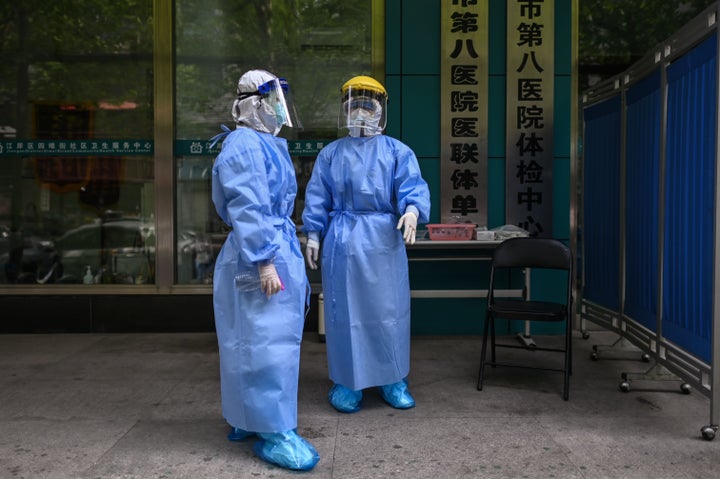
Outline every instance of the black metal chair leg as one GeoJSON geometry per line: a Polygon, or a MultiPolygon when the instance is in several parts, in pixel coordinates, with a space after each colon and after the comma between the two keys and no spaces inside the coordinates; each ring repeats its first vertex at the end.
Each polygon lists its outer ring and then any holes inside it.
{"type": "Polygon", "coordinates": [[[491,347],[491,366],[495,369],[496,357],[496,353],[495,320],[494,318],[490,313],[489,318],[490,323],[491,347]]]}
{"type": "Polygon", "coordinates": [[[479,371],[478,376],[477,390],[482,390],[483,381],[484,375],[484,369],[485,361],[487,350],[487,343],[488,329],[490,321],[489,317],[486,317],[484,328],[483,339],[481,351],[481,358],[479,371]]]}
{"type": "Polygon", "coordinates": [[[570,319],[568,316],[566,320],[565,351],[563,377],[564,375],[563,394],[563,399],[568,402],[569,399],[569,376],[571,375],[572,367],[572,340],[570,324],[570,319]]]}

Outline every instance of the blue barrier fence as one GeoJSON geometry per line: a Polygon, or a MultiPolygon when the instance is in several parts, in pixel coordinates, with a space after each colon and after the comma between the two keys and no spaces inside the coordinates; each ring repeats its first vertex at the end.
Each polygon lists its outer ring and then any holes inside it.
{"type": "Polygon", "coordinates": [[[711,398],[710,424],[700,429],[704,438],[714,439],[720,416],[720,305],[717,291],[720,286],[718,180],[718,6],[717,2],[623,73],[583,94],[582,209],[580,226],[582,233],[581,317],[618,333],[648,354],[660,366],[711,398]]]}

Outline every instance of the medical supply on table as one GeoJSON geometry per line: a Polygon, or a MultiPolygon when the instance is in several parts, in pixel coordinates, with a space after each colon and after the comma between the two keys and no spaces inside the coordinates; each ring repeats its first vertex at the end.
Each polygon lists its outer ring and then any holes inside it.
{"type": "Polygon", "coordinates": [[[517,226],[508,224],[509,225],[505,225],[491,229],[494,233],[496,240],[503,240],[516,237],[525,237],[529,236],[529,232],[526,230],[517,226]]]}
{"type": "Polygon", "coordinates": [[[495,232],[487,229],[487,227],[483,226],[477,228],[475,234],[475,239],[479,241],[491,241],[495,240],[495,232]]]}
{"type": "Polygon", "coordinates": [[[459,241],[472,240],[475,233],[476,224],[426,224],[430,240],[439,241],[459,241]]]}

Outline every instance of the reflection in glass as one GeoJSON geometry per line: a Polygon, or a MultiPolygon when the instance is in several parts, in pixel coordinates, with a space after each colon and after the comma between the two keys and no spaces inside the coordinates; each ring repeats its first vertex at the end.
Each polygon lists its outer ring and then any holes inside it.
{"type": "MultiPolygon", "coordinates": [[[[372,74],[372,0],[349,2],[345,0],[328,0],[321,2],[310,0],[274,0],[270,2],[250,2],[243,0],[176,0],[176,140],[196,140],[202,144],[221,131],[220,124],[234,128],[231,111],[238,79],[246,70],[262,68],[287,79],[304,129],[299,132],[284,128],[279,136],[294,139],[336,139],[340,87],[347,79],[359,74],[372,74]]],[[[181,155],[176,160],[177,184],[177,282],[181,284],[208,283],[212,281],[213,262],[229,230],[216,215],[210,196],[213,154],[181,155]],[[205,263],[207,249],[211,252],[211,260],[205,263]]],[[[298,182],[298,190],[294,219],[299,222],[303,206],[305,186],[311,174],[314,157],[297,156],[293,158],[298,182]]]]}
{"type": "Polygon", "coordinates": [[[0,53],[5,60],[0,68],[0,140],[9,141],[14,151],[0,152],[0,284],[106,283],[139,284],[154,282],[155,229],[154,222],[154,169],[151,155],[153,134],[152,81],[152,2],[76,0],[72,2],[5,2],[0,10],[4,32],[0,39],[0,53]]]}

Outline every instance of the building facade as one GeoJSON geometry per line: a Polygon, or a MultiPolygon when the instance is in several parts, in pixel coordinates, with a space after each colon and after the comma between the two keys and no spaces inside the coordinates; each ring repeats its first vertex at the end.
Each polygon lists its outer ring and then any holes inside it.
{"type": "MultiPolygon", "coordinates": [[[[390,97],[387,133],[413,148],[432,191],[432,223],[471,223],[490,229],[510,225],[574,244],[578,0],[362,0],[357,2],[294,0],[126,0],[99,6],[90,0],[74,0],[30,7],[19,1],[2,7],[4,34],[0,44],[4,60],[0,77],[0,332],[180,331],[212,329],[212,275],[214,259],[229,229],[216,216],[210,197],[210,174],[217,151],[209,139],[233,123],[230,110],[238,77],[248,69],[263,68],[289,79],[304,127],[301,132],[284,130],[296,168],[299,190],[294,217],[299,225],[305,186],[318,151],[338,136],[339,86],[354,75],[372,75],[385,84],[390,97]]],[[[481,331],[481,297],[419,294],[413,298],[413,331],[417,334],[475,333],[481,331]]],[[[462,259],[473,252],[461,249],[419,255],[434,261],[411,262],[412,289],[483,289],[485,268],[462,259]]],[[[316,329],[319,273],[309,271],[314,293],[306,329],[316,329]]],[[[553,294],[552,284],[538,280],[532,289],[540,294],[553,294]]]]}

